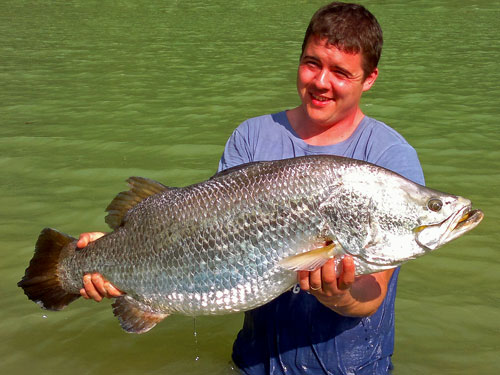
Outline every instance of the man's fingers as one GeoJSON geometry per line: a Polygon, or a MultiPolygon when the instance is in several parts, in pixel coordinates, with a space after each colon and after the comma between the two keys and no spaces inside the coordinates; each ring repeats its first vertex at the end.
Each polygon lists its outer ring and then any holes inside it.
{"type": "Polygon", "coordinates": [[[89,242],[88,238],[85,234],[81,234],[78,241],[77,242],[77,247],[80,248],[84,248],[89,242]]]}
{"type": "Polygon", "coordinates": [[[83,278],[84,288],[80,290],[80,295],[86,299],[93,299],[99,303],[105,296],[107,298],[118,297],[124,294],[121,291],[115,287],[107,280],[103,276],[98,273],[94,273],[92,274],[86,274],[83,278]]]}
{"type": "Polygon", "coordinates": [[[298,271],[298,281],[301,289],[307,291],[312,292],[322,290],[322,292],[333,295],[336,294],[343,294],[351,287],[355,280],[355,264],[351,256],[345,256],[342,261],[342,271],[338,278],[336,273],[335,260],[331,259],[320,268],[313,271],[298,271]]]}
{"type": "Polygon", "coordinates": [[[300,288],[305,291],[309,290],[309,271],[298,271],[298,280],[300,288]]]}
{"type": "Polygon", "coordinates": [[[338,280],[338,289],[342,290],[346,290],[351,287],[355,280],[355,265],[353,260],[350,256],[346,256],[342,261],[342,272],[338,280]]]}
{"type": "Polygon", "coordinates": [[[335,267],[335,260],[333,259],[329,259],[324,265],[321,269],[321,276],[323,284],[328,285],[334,285],[336,286],[337,281],[337,277],[335,267]]]}
{"type": "Polygon", "coordinates": [[[85,291],[89,299],[92,299],[96,301],[96,302],[100,302],[102,300],[102,296],[99,293],[95,288],[91,278],[91,274],[85,274],[83,278],[83,282],[85,291]]]}
{"type": "Polygon", "coordinates": [[[77,243],[77,248],[82,248],[86,246],[91,242],[95,241],[105,235],[105,233],[101,232],[86,232],[88,233],[84,233],[80,234],[79,239],[77,243]]]}
{"type": "Polygon", "coordinates": [[[87,294],[84,288],[82,288],[81,290],[80,288],[80,292],[79,290],[81,296],[86,299],[90,299],[90,298],[87,294]]]}
{"type": "Polygon", "coordinates": [[[118,297],[122,295],[123,293],[118,289],[113,286],[109,281],[105,281],[104,286],[105,290],[106,289],[108,297],[118,297]]]}
{"type": "Polygon", "coordinates": [[[103,277],[99,274],[94,272],[91,276],[91,280],[94,287],[102,298],[107,296],[107,292],[104,286],[104,281],[103,277]]]}
{"type": "Polygon", "coordinates": [[[298,278],[299,284],[302,290],[309,291],[317,291],[321,289],[337,289],[337,280],[335,270],[335,264],[334,259],[330,259],[324,266],[313,271],[298,271],[298,278]]]}
{"type": "Polygon", "coordinates": [[[322,285],[322,278],[321,273],[322,275],[322,270],[321,268],[310,272],[309,275],[309,291],[317,291],[321,289],[322,285]]]}

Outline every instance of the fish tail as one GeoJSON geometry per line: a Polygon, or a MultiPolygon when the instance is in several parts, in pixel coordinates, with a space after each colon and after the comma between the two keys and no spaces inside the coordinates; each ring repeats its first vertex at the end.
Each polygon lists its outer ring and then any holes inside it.
{"type": "Polygon", "coordinates": [[[77,239],[50,228],[44,228],[40,234],[35,246],[35,252],[26,271],[24,276],[17,285],[23,289],[28,298],[47,310],[60,310],[79,297],[80,295],[65,290],[60,279],[58,267],[61,259],[65,258],[67,252],[74,251],[75,245],[71,245],[77,239]]]}

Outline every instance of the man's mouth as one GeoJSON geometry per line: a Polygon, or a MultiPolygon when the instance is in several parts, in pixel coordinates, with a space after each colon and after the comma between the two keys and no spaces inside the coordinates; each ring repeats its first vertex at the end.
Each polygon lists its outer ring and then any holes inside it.
{"type": "Polygon", "coordinates": [[[314,94],[310,94],[313,100],[314,100],[321,102],[325,102],[330,101],[333,99],[328,97],[315,95],[314,94]]]}

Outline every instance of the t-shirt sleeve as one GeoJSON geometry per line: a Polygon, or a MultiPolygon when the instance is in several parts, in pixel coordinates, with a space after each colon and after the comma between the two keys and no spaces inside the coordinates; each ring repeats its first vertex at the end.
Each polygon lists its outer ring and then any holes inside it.
{"type": "Polygon", "coordinates": [[[425,181],[421,165],[416,152],[413,147],[406,143],[402,143],[393,145],[383,152],[375,163],[378,165],[393,171],[418,184],[424,185],[425,181]]]}
{"type": "Polygon", "coordinates": [[[224,151],[221,158],[219,162],[218,170],[219,172],[226,169],[252,161],[250,149],[246,138],[242,135],[241,131],[245,124],[244,123],[237,128],[236,128],[226,143],[224,151]]]}

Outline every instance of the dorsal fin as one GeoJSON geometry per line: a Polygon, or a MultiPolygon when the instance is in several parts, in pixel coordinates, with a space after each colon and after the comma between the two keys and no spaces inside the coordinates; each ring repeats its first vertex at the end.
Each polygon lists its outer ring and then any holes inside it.
{"type": "Polygon", "coordinates": [[[120,192],[107,207],[105,211],[109,212],[104,221],[113,229],[115,229],[121,225],[126,213],[133,207],[148,197],[154,195],[163,191],[176,189],[177,188],[172,188],[150,179],[139,177],[131,177],[126,180],[131,188],[127,191],[120,192]]]}

